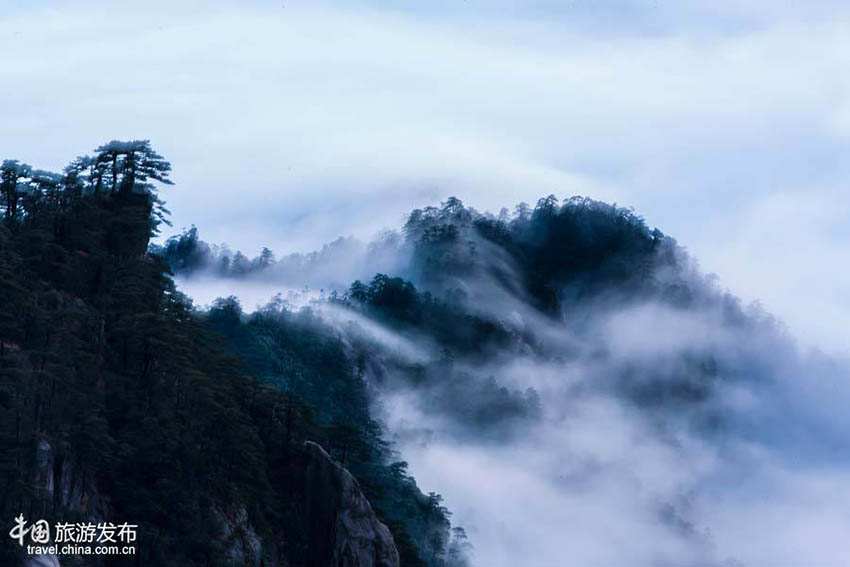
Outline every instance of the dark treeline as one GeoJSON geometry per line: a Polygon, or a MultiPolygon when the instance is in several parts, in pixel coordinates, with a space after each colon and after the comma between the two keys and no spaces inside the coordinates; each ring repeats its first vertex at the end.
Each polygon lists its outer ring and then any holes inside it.
{"type": "MultiPolygon", "coordinates": [[[[504,208],[498,215],[480,213],[453,196],[440,206],[414,210],[408,217],[401,235],[389,231],[369,245],[360,245],[377,257],[395,256],[394,269],[425,291],[461,299],[466,295],[470,276],[485,276],[510,293],[532,300],[537,308],[554,315],[560,311],[562,300],[583,298],[615,289],[624,296],[659,290],[657,276],[663,267],[681,273],[688,259],[674,241],[656,229],[652,230],[632,210],[582,197],[573,197],[562,202],[551,195],[540,199],[534,208],[521,202],[511,214],[504,208]]],[[[249,258],[240,252],[232,253],[226,245],[211,245],[200,239],[197,228],[193,227],[151,249],[164,257],[176,274],[207,272],[228,278],[262,273],[273,279],[283,271],[304,272],[312,265],[336,256],[361,252],[352,240],[341,238],[310,254],[295,254],[276,260],[273,252],[265,246],[255,258],[249,258]]],[[[349,293],[357,297],[361,283],[357,282],[349,293]]],[[[674,294],[684,290],[666,289],[666,293],[674,294]]]]}
{"type": "Polygon", "coordinates": [[[429,207],[411,212],[404,228],[406,241],[414,250],[416,260],[411,269],[412,276],[430,288],[450,289],[454,282],[476,276],[489,278],[513,294],[528,300],[542,312],[558,316],[563,315],[565,304],[615,290],[623,296],[632,296],[655,286],[660,268],[669,267],[674,273],[682,270],[680,253],[674,241],[657,230],[650,230],[642,219],[631,210],[582,197],[573,197],[562,202],[552,195],[540,199],[533,209],[523,202],[511,214],[504,208],[498,215],[482,214],[465,206],[457,198],[450,198],[440,207],[429,207]]]}
{"type": "MultiPolygon", "coordinates": [[[[105,519],[139,524],[138,565],[314,565],[327,550],[306,531],[302,447],[305,440],[319,441],[357,477],[380,518],[391,528],[404,566],[461,564],[462,531],[450,536],[448,513],[437,494],[423,495],[384,439],[380,425],[370,416],[366,384],[338,338],[308,313],[292,314],[274,305],[248,317],[233,300],[221,300],[206,314],[194,310],[189,299],[176,290],[163,256],[148,252],[150,239],[167,215],[155,184],[169,184],[170,165],[144,141],[106,143],[91,157],[78,158],[61,174],[49,174],[12,160],[3,161],[0,237],[0,517],[46,518],[51,523],[105,519]]],[[[5,537],[0,548],[0,564],[11,565],[20,559],[18,545],[5,537]]],[[[128,560],[108,556],[85,564],[122,564],[128,560]]]]}
{"type": "Polygon", "coordinates": [[[168,261],[174,273],[189,275],[198,272],[208,272],[218,276],[227,277],[234,277],[245,276],[268,268],[275,264],[274,253],[268,248],[264,247],[259,255],[253,258],[249,258],[240,251],[234,253],[225,245],[220,246],[212,245],[198,238],[198,229],[194,226],[179,235],[169,238],[163,246],[153,245],[152,251],[161,255],[168,261]]]}

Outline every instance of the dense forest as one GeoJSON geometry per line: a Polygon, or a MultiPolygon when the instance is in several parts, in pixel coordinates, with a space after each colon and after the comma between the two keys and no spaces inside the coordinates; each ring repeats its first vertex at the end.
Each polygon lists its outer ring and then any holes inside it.
{"type": "MultiPolygon", "coordinates": [[[[107,557],[103,564],[174,565],[321,565],[328,560],[329,544],[310,532],[311,513],[304,499],[304,440],[317,441],[354,475],[381,520],[390,527],[403,566],[462,564],[458,529],[450,536],[448,514],[437,494],[422,495],[370,414],[366,385],[339,339],[310,312],[291,313],[274,305],[247,316],[234,299],[223,299],[207,312],[199,312],[175,287],[163,256],[148,252],[150,239],[168,219],[156,185],[169,185],[170,165],[144,141],[109,143],[72,162],[62,174],[44,172],[10,159],[2,163],[2,224],[0,228],[0,470],[0,517],[11,518],[19,514],[64,522],[109,518],[139,524],[137,557],[107,557]],[[238,530],[242,539],[260,540],[233,544],[238,530]]],[[[8,566],[24,559],[14,540],[3,538],[0,563],[8,566]]]]}

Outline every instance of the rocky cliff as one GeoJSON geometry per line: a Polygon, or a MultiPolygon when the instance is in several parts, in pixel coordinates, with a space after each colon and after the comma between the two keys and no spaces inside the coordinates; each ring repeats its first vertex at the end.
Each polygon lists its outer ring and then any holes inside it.
{"type": "MultiPolygon", "coordinates": [[[[303,446],[303,487],[299,492],[303,494],[304,528],[311,548],[308,552],[310,567],[399,567],[399,556],[390,531],[378,518],[353,475],[329,456],[319,444],[307,440],[303,446]]],[[[53,448],[45,441],[41,441],[39,447],[39,490],[53,498],[57,487],[61,487],[60,500],[62,509],[87,510],[93,521],[103,521],[105,512],[94,484],[73,480],[69,465],[55,466],[56,458],[53,448]],[[95,506],[84,506],[87,500],[93,501],[95,506]]],[[[264,542],[258,537],[243,507],[232,513],[218,511],[214,519],[225,536],[226,560],[236,566],[258,567],[262,564],[263,548],[276,549],[280,547],[279,542],[264,542]]],[[[75,557],[67,561],[52,555],[27,557],[23,567],[63,567],[67,565],[100,565],[99,558],[87,563],[87,558],[75,557]]],[[[281,565],[289,565],[285,557],[281,565]]]]}
{"type": "Polygon", "coordinates": [[[399,556],[389,529],[378,520],[369,503],[362,493],[356,480],[345,468],[334,462],[318,444],[308,441],[305,445],[305,496],[307,511],[307,526],[313,533],[314,541],[327,543],[314,547],[316,564],[337,567],[399,567],[399,556]]]}

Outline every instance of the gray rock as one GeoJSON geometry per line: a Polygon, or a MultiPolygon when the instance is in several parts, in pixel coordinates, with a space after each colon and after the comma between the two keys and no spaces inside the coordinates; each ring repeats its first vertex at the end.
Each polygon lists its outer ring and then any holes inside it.
{"type": "Polygon", "coordinates": [[[399,556],[389,529],[379,521],[355,479],[347,470],[335,462],[318,444],[308,441],[305,445],[306,468],[305,473],[306,484],[305,489],[308,523],[312,533],[317,564],[332,567],[399,567],[399,556]]]}
{"type": "Polygon", "coordinates": [[[219,523],[224,537],[224,544],[227,551],[227,560],[230,565],[242,565],[246,567],[259,567],[262,563],[262,543],[248,519],[247,511],[243,506],[230,513],[226,513],[218,509],[214,509],[214,516],[219,523]]]}
{"type": "Polygon", "coordinates": [[[61,567],[59,560],[55,555],[34,555],[28,557],[23,564],[23,567],[61,567]]]}

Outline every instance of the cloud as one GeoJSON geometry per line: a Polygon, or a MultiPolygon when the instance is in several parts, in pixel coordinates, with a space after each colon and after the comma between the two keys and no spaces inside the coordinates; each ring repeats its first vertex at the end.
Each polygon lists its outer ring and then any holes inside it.
{"type": "Polygon", "coordinates": [[[846,554],[840,535],[850,524],[842,495],[849,481],[847,425],[841,409],[850,399],[847,363],[803,355],[768,327],[757,329],[726,325],[711,312],[666,313],[663,306],[648,302],[624,313],[600,314],[582,340],[589,343],[580,357],[505,355],[486,364],[470,365],[470,371],[493,376],[500,385],[535,388],[542,404],[542,419],[528,422],[509,437],[472,436],[459,428],[450,411],[422,404],[421,390],[383,390],[379,406],[399,449],[422,489],[442,492],[457,524],[465,526],[475,547],[475,565],[550,567],[567,563],[587,565],[691,565],[696,566],[841,565],[846,554]],[[719,373],[711,378],[707,397],[658,404],[631,397],[635,383],[660,379],[673,383],[694,378],[693,369],[679,368],[673,363],[697,356],[716,358],[719,373]],[[716,428],[704,428],[705,417],[711,417],[716,428]],[[606,343],[605,356],[599,355],[598,340],[606,343]]]}
{"type": "Polygon", "coordinates": [[[98,2],[13,4],[4,14],[0,52],[5,84],[0,112],[5,134],[0,153],[53,169],[109,138],[145,137],[174,162],[177,188],[165,192],[177,227],[197,224],[212,242],[224,241],[251,254],[266,244],[280,253],[311,249],[342,235],[369,239],[380,227],[395,226],[407,210],[456,194],[477,207],[495,210],[553,192],[563,196],[581,193],[635,207],[647,218],[691,248],[707,268],[750,297],[761,289],[769,306],[805,337],[832,350],[848,348],[834,338],[850,314],[841,282],[819,282],[821,292],[801,298],[797,286],[773,291],[761,287],[764,263],[783,281],[811,283],[815,274],[845,276],[831,258],[850,253],[846,226],[824,235],[819,223],[841,198],[847,174],[847,109],[850,104],[846,67],[848,12],[841,3],[818,2],[802,8],[780,3],[513,2],[401,3],[391,9],[371,3],[229,2],[165,4],[158,1],[119,9],[98,2]],[[808,249],[828,251],[810,256],[805,264],[787,264],[779,247],[762,246],[793,223],[808,249]],[[816,184],[818,208],[801,216],[771,208],[779,200],[804,200],[816,184]]]}

